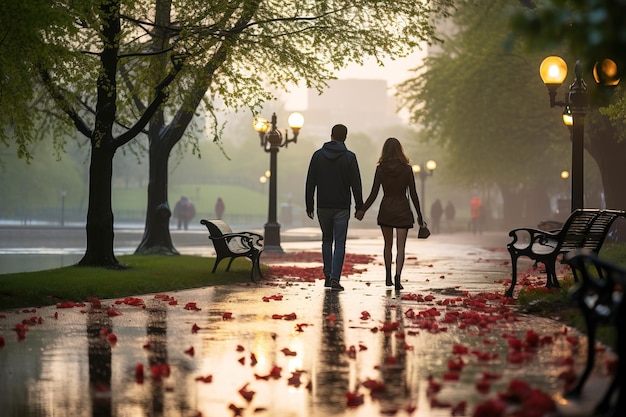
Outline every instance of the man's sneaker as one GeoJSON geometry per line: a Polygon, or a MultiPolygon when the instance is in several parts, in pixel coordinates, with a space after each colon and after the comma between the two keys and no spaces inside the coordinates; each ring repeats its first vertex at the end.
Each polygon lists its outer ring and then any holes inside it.
{"type": "Polygon", "coordinates": [[[324,287],[327,289],[330,289],[331,287],[331,278],[329,277],[325,277],[324,287]]]}
{"type": "Polygon", "coordinates": [[[340,285],[339,281],[336,279],[331,279],[330,284],[330,289],[333,291],[343,291],[344,289],[344,287],[340,285]]]}

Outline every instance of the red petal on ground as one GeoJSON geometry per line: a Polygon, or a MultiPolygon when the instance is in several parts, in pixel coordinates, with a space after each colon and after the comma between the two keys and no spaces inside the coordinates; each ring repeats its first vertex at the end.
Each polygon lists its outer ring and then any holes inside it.
{"type": "Polygon", "coordinates": [[[292,351],[291,350],[287,348],[284,348],[280,351],[286,356],[296,356],[297,354],[296,352],[292,351]]]}
{"type": "Polygon", "coordinates": [[[184,307],[185,310],[198,311],[202,310],[198,307],[196,302],[188,302],[184,307]]]}
{"type": "Polygon", "coordinates": [[[482,394],[486,394],[489,392],[491,384],[488,380],[484,379],[483,379],[476,382],[476,390],[482,394]]]}
{"type": "Polygon", "coordinates": [[[255,394],[255,391],[249,390],[247,388],[248,384],[246,384],[238,391],[241,396],[247,401],[249,402],[252,401],[253,398],[255,394]]]}
{"type": "Polygon", "coordinates": [[[192,327],[192,333],[195,334],[201,329],[195,322],[192,327]]]}
{"type": "Polygon", "coordinates": [[[144,368],[143,364],[137,364],[135,368],[135,378],[136,382],[140,384],[143,383],[144,379],[144,368]]]}
{"type": "Polygon", "coordinates": [[[453,346],[452,353],[455,354],[467,354],[469,350],[467,346],[459,345],[460,344],[456,344],[454,345],[453,346]]]}
{"type": "Polygon", "coordinates": [[[503,417],[507,408],[507,404],[503,401],[499,399],[490,399],[486,401],[477,405],[474,412],[473,417],[503,417]]]}
{"type": "Polygon", "coordinates": [[[231,403],[228,408],[234,412],[234,416],[242,416],[242,414],[244,410],[244,408],[242,408],[238,407],[231,403]]]}
{"type": "Polygon", "coordinates": [[[212,375],[209,375],[205,376],[199,376],[194,379],[197,381],[199,381],[205,383],[211,383],[213,378],[213,376],[212,375]]]}
{"type": "Polygon", "coordinates": [[[577,345],[579,344],[579,340],[578,337],[571,336],[567,336],[569,337],[566,337],[567,342],[568,342],[573,345],[577,345]]]}
{"type": "Polygon", "coordinates": [[[115,345],[118,339],[117,340],[117,336],[113,333],[111,333],[107,335],[107,339],[111,344],[115,345]]]}
{"type": "Polygon", "coordinates": [[[301,385],[300,376],[301,378],[302,371],[295,371],[291,374],[293,375],[288,379],[288,385],[298,387],[301,385]]]}
{"type": "Polygon", "coordinates": [[[250,356],[250,366],[254,367],[258,362],[255,354],[253,353],[251,353],[250,356]]]}
{"type": "Polygon", "coordinates": [[[241,345],[239,344],[238,346],[237,344],[236,351],[238,352],[242,352],[246,349],[241,345]]]}
{"type": "Polygon", "coordinates": [[[283,316],[283,319],[286,320],[292,321],[297,319],[297,316],[295,312],[288,314],[283,316]]]}
{"type": "Polygon", "coordinates": [[[274,366],[271,370],[269,376],[274,379],[279,379],[281,376],[282,368],[277,366],[274,366]]]}
{"type": "Polygon", "coordinates": [[[184,353],[188,355],[193,357],[195,354],[195,350],[193,346],[191,346],[191,347],[184,351],[184,353]]]}
{"type": "Polygon", "coordinates": [[[232,312],[224,312],[222,315],[222,320],[228,320],[232,319],[232,312]]]}
{"type": "Polygon", "coordinates": [[[107,315],[111,317],[118,316],[122,314],[120,311],[118,311],[115,307],[111,307],[107,309],[107,315]]]}
{"type": "Polygon", "coordinates": [[[345,394],[346,400],[346,405],[349,407],[356,407],[362,405],[364,402],[364,395],[356,392],[349,392],[345,394]]]}
{"type": "Polygon", "coordinates": [[[450,371],[452,372],[448,372],[443,375],[443,379],[447,381],[458,381],[460,378],[460,373],[455,371],[450,371]]]}

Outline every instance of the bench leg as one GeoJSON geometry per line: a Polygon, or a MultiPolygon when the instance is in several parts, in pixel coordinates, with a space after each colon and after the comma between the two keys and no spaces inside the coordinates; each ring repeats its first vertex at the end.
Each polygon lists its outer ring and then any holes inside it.
{"type": "Polygon", "coordinates": [[[556,268],[555,263],[549,262],[544,263],[544,264],[546,268],[547,278],[546,287],[549,288],[560,288],[560,285],[557,279],[556,272],[556,268]]]}
{"type": "Polygon", "coordinates": [[[584,371],[579,377],[574,387],[565,393],[565,397],[572,398],[580,398],[583,387],[595,364],[595,338],[597,323],[592,316],[593,314],[584,303],[581,299],[579,305],[583,312],[584,319],[587,330],[587,360],[584,371]]]}
{"type": "Polygon", "coordinates": [[[262,251],[258,251],[260,252],[255,253],[253,257],[252,274],[252,282],[256,282],[254,275],[255,273],[259,275],[259,277],[263,280],[265,279],[262,273],[262,271],[260,265],[260,259],[262,251]]]}
{"type": "Polygon", "coordinates": [[[215,273],[218,265],[221,260],[221,258],[217,257],[216,258],[213,266],[212,273],[215,273]]]}
{"type": "Polygon", "coordinates": [[[233,262],[235,258],[236,257],[230,257],[230,259],[226,269],[226,271],[229,271],[232,263],[233,263],[233,262]]]}
{"type": "Polygon", "coordinates": [[[511,252],[512,277],[510,286],[505,293],[505,297],[507,297],[512,298],[513,296],[514,287],[515,287],[517,279],[517,258],[518,257],[514,256],[511,252]]]}

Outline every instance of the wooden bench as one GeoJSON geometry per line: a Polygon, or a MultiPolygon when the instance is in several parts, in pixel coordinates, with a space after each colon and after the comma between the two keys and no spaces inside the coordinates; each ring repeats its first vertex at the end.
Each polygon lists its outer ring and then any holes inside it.
{"type": "Polygon", "coordinates": [[[216,253],[216,259],[211,273],[215,273],[218,265],[223,259],[230,258],[226,271],[228,272],[234,259],[240,257],[247,257],[252,261],[251,277],[252,282],[256,282],[255,275],[258,275],[262,279],[264,278],[260,267],[260,259],[263,249],[263,236],[253,232],[233,232],[230,226],[225,222],[221,220],[207,220],[203,219],[199,222],[206,226],[209,232],[209,238],[213,243],[216,253]]]}
{"type": "Polygon", "coordinates": [[[574,387],[565,394],[566,397],[580,398],[584,384],[592,371],[595,363],[595,337],[598,326],[602,324],[609,324],[614,326],[616,333],[616,352],[618,356],[618,368],[614,377],[604,396],[597,404],[593,415],[614,416],[626,416],[626,390],[620,390],[622,385],[620,378],[626,377],[626,300],[623,300],[626,283],[626,269],[601,259],[594,252],[584,251],[574,251],[565,256],[565,261],[569,264],[578,283],[572,290],[571,295],[583,313],[587,332],[587,362],[585,368],[579,377],[574,387]],[[612,406],[611,401],[616,388],[619,392],[616,403],[612,406]]]}
{"type": "Polygon", "coordinates": [[[511,284],[505,295],[512,298],[517,279],[517,261],[519,257],[525,256],[536,262],[540,262],[544,264],[547,276],[546,288],[560,288],[556,275],[556,261],[559,256],[577,249],[586,249],[597,254],[600,250],[605,239],[613,223],[617,219],[626,215],[626,211],[605,209],[578,209],[571,214],[560,230],[548,231],[531,228],[520,228],[514,229],[508,233],[513,239],[507,246],[512,261],[512,279],[511,284]]]}

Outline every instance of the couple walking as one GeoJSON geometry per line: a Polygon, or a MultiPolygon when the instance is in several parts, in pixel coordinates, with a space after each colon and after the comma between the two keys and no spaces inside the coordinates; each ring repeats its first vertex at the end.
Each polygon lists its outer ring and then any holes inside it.
{"type": "Polygon", "coordinates": [[[416,190],[413,173],[407,157],[400,142],[395,138],[388,138],[384,143],[376,169],[370,196],[363,203],[361,179],[356,155],[347,149],[345,142],[347,135],[347,127],[340,124],[333,126],[330,140],[312,155],[307,175],[305,195],[306,211],[309,218],[314,219],[314,196],[317,191],[317,214],[322,234],[322,252],[325,287],[338,291],[343,290],[340,281],[344,258],[352,194],[355,204],[355,217],[360,221],[378,196],[381,185],[383,189],[383,197],[380,205],[377,222],[381,229],[384,240],[384,248],[383,253],[386,272],[386,286],[394,286],[396,290],[402,290],[401,277],[405,256],[405,246],[409,229],[413,228],[415,222],[407,194],[407,190],[416,211],[418,224],[423,225],[423,218],[416,190]],[[394,230],[396,230],[396,266],[392,282],[392,253],[394,230]]]}

